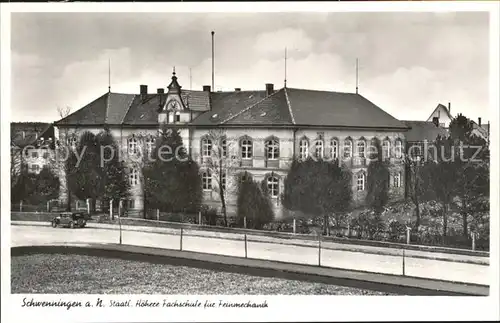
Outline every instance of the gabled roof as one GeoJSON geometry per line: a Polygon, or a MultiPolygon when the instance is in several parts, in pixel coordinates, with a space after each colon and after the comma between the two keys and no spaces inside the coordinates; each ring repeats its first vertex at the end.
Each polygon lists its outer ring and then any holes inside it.
{"type": "Polygon", "coordinates": [[[440,135],[445,136],[449,133],[444,127],[436,126],[433,122],[425,121],[403,121],[406,125],[412,128],[406,132],[405,136],[407,142],[420,142],[427,141],[431,142],[435,140],[440,135]]]}
{"type": "Polygon", "coordinates": [[[428,119],[428,121],[432,121],[432,118],[435,112],[439,110],[443,111],[448,117],[449,119],[453,119],[453,118],[449,111],[447,107],[442,104],[438,104],[437,106],[430,115],[428,119]]]}

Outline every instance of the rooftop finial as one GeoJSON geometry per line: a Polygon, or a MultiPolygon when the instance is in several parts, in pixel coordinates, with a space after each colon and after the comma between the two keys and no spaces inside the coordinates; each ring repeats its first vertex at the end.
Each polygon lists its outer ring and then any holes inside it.
{"type": "Polygon", "coordinates": [[[285,71],[284,75],[285,73],[284,82],[284,86],[286,89],[287,77],[287,49],[285,46],[285,69],[284,73],[285,71]]]}
{"type": "Polygon", "coordinates": [[[176,75],[175,68],[175,66],[173,66],[173,73],[172,73],[174,77],[176,75]]]}

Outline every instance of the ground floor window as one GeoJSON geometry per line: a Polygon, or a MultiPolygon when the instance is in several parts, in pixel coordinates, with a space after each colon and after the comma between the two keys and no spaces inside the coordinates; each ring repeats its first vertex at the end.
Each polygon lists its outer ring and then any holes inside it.
{"type": "Polygon", "coordinates": [[[279,193],[279,182],[278,178],[274,176],[270,176],[267,180],[267,186],[271,197],[277,197],[279,193]]]}

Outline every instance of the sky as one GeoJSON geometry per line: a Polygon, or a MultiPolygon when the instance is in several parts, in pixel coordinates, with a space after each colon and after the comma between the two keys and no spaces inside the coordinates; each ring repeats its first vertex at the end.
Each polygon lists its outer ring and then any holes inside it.
{"type": "Polygon", "coordinates": [[[283,87],[285,75],[285,48],[287,48],[287,87],[346,92],[356,92],[356,57],[358,61],[359,93],[399,120],[426,120],[437,105],[451,103],[451,114],[461,113],[472,119],[489,120],[489,29],[488,14],[479,12],[443,13],[374,13],[340,12],[336,13],[31,13],[12,13],[11,28],[11,115],[12,121],[55,121],[59,119],[58,108],[70,107],[74,112],[108,91],[108,75],[111,79],[111,91],[119,93],[138,93],[140,84],[147,84],[150,92],[169,85],[174,65],[181,86],[185,89],[201,90],[203,85],[211,85],[211,30],[215,31],[215,90],[231,90],[237,87],[247,90],[265,89],[265,83],[274,83],[276,88],[283,87]]]}

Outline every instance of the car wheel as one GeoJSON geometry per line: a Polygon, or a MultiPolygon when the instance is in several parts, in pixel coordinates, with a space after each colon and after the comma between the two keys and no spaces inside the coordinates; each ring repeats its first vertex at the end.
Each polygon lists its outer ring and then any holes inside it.
{"type": "Polygon", "coordinates": [[[51,224],[53,228],[56,228],[57,227],[57,223],[54,219],[54,222],[53,220],[51,224]]]}
{"type": "Polygon", "coordinates": [[[69,226],[72,230],[75,226],[73,221],[72,220],[69,224],[69,226]]]}

